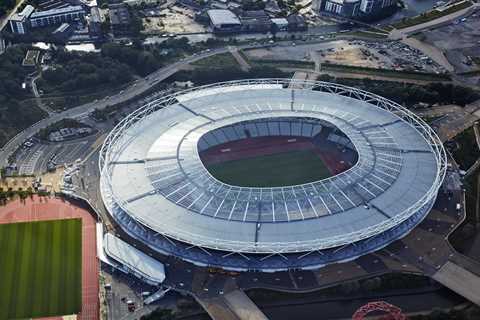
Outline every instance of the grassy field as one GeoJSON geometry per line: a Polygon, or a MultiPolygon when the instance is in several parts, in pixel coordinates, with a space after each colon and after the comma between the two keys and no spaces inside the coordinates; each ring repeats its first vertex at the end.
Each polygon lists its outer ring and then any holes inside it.
{"type": "Polygon", "coordinates": [[[427,12],[411,18],[407,18],[403,19],[399,22],[394,23],[393,26],[397,29],[401,29],[420,24],[428,22],[436,19],[472,6],[472,2],[468,1],[463,1],[452,5],[442,11],[435,9],[431,11],[427,12]]]}
{"type": "Polygon", "coordinates": [[[382,69],[366,67],[353,66],[336,64],[326,63],[321,63],[321,70],[324,71],[343,72],[347,73],[366,74],[376,76],[381,76],[386,77],[417,80],[430,81],[450,81],[451,79],[449,75],[445,74],[438,74],[425,72],[405,71],[399,71],[387,69],[382,69]]]}
{"type": "Polygon", "coordinates": [[[81,250],[82,235],[81,224],[81,219],[61,220],[6,224],[0,225],[0,248],[2,255],[0,262],[0,273],[2,277],[0,284],[0,319],[21,318],[30,318],[79,313],[81,309],[81,267],[82,263],[81,250]]]}
{"type": "Polygon", "coordinates": [[[233,66],[238,65],[238,63],[232,55],[232,54],[228,52],[228,53],[217,54],[213,56],[207,57],[203,59],[191,63],[192,65],[197,66],[205,67],[218,68],[228,66],[233,66]]]}
{"type": "Polygon", "coordinates": [[[313,151],[308,150],[304,151],[295,151],[238,160],[229,161],[218,164],[211,165],[207,167],[210,173],[218,179],[226,183],[238,186],[253,187],[274,187],[301,184],[329,177],[330,173],[321,159],[313,151]]]}
{"type": "Polygon", "coordinates": [[[315,67],[315,63],[313,61],[293,60],[270,59],[254,58],[251,57],[246,54],[245,51],[239,51],[239,54],[252,66],[265,66],[279,68],[292,68],[307,69],[311,69],[315,67]]]}

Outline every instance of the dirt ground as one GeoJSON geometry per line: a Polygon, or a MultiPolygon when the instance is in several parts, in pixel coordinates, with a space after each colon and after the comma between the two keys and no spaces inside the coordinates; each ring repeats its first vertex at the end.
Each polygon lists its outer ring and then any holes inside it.
{"type": "Polygon", "coordinates": [[[388,67],[391,63],[390,59],[384,56],[380,56],[376,51],[366,47],[361,44],[354,44],[351,42],[342,40],[315,44],[296,44],[296,46],[279,46],[271,48],[249,50],[245,52],[248,57],[255,60],[267,59],[272,60],[306,60],[318,63],[333,63],[337,64],[377,68],[388,67]]]}
{"type": "Polygon", "coordinates": [[[162,10],[159,17],[150,17],[142,19],[145,33],[154,32],[161,32],[178,34],[179,33],[194,33],[205,32],[205,27],[194,21],[194,12],[188,9],[176,7],[173,7],[162,10]]]}
{"type": "Polygon", "coordinates": [[[28,187],[32,187],[32,183],[35,181],[35,177],[6,177],[5,179],[1,179],[0,182],[0,188],[3,188],[3,190],[7,190],[12,187],[12,190],[17,191],[21,188],[22,190],[26,190],[28,187]]]}
{"type": "Polygon", "coordinates": [[[477,70],[480,68],[477,64],[470,62],[468,57],[480,57],[480,34],[478,31],[480,27],[480,13],[475,13],[466,18],[466,21],[454,21],[454,23],[448,25],[424,32],[419,36],[420,40],[429,43],[443,51],[447,59],[455,68],[455,72],[465,72],[477,70]]]}
{"type": "MultiPolygon", "coordinates": [[[[37,177],[29,176],[27,177],[7,177],[4,179],[0,179],[0,188],[7,190],[10,188],[15,191],[17,191],[20,189],[25,190],[33,185],[37,177]]],[[[50,192],[60,192],[60,184],[62,180],[63,174],[63,167],[59,167],[56,171],[43,174],[39,176],[37,176],[41,178],[41,184],[46,187],[46,190],[50,192]]]]}
{"type": "Polygon", "coordinates": [[[325,41],[317,43],[310,43],[294,42],[290,45],[279,45],[269,48],[262,48],[244,51],[248,58],[255,60],[285,60],[308,61],[314,62],[316,66],[326,63],[364,67],[400,70],[417,70],[427,72],[443,72],[443,67],[434,62],[427,56],[420,51],[405,44],[400,42],[382,42],[355,40],[336,40],[332,41],[325,41]]]}
{"type": "Polygon", "coordinates": [[[377,59],[373,58],[372,55],[366,55],[364,51],[359,48],[352,48],[333,52],[327,52],[323,60],[326,62],[328,61],[331,63],[356,66],[377,68],[382,66],[377,59]]]}
{"type": "Polygon", "coordinates": [[[63,172],[63,167],[59,167],[61,168],[57,168],[55,172],[49,172],[41,175],[42,182],[43,183],[41,184],[46,186],[48,191],[59,192],[60,192],[60,186],[62,182],[63,172]]]}

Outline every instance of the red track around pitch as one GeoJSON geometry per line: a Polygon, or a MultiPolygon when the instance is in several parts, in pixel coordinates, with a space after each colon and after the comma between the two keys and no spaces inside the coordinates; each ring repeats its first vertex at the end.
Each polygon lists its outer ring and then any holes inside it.
{"type": "Polygon", "coordinates": [[[74,205],[63,199],[56,198],[38,197],[34,196],[23,201],[17,200],[9,202],[4,206],[0,206],[0,224],[9,223],[59,219],[82,218],[82,310],[78,318],[84,320],[99,320],[99,264],[96,251],[96,237],[95,220],[87,210],[74,205]]]}

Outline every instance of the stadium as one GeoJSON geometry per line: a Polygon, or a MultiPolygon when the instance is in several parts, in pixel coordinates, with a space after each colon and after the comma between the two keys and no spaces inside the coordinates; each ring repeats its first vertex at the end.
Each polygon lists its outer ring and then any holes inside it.
{"type": "Polygon", "coordinates": [[[294,269],[316,269],[328,264],[349,261],[379,249],[404,236],[423,220],[432,207],[446,172],[446,155],[440,140],[428,125],[403,107],[380,96],[350,87],[325,82],[282,79],[254,79],[212,84],[166,95],[140,108],[121,121],[108,136],[101,150],[99,164],[101,175],[100,184],[103,202],[109,213],[124,231],[164,255],[171,255],[197,265],[240,271],[252,270],[270,272],[294,269]]]}

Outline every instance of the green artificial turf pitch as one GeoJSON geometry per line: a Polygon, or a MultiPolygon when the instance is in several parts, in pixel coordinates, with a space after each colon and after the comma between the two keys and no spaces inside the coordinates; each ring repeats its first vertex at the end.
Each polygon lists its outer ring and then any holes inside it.
{"type": "Polygon", "coordinates": [[[81,254],[82,236],[81,219],[60,220],[5,224],[0,224],[0,276],[0,319],[43,317],[47,316],[77,314],[81,309],[81,273],[82,259],[81,254]]]}
{"type": "Polygon", "coordinates": [[[326,178],[331,175],[324,163],[312,150],[302,150],[249,158],[237,160],[228,161],[207,166],[208,171],[216,178],[225,183],[237,186],[246,187],[275,187],[302,184],[326,178]]]}

